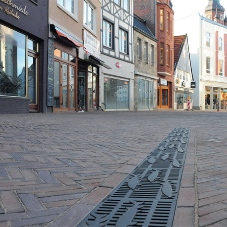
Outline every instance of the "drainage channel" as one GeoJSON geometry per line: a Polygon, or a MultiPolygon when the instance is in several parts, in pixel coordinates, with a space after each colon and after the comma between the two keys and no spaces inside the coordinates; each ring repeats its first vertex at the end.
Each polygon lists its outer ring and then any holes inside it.
{"type": "Polygon", "coordinates": [[[171,227],[173,224],[174,218],[181,182],[186,155],[189,137],[189,128],[175,128],[129,175],[102,201],[95,207],[93,211],[84,218],[76,227],[115,227],[127,227],[131,226],[140,227],[171,227]]]}

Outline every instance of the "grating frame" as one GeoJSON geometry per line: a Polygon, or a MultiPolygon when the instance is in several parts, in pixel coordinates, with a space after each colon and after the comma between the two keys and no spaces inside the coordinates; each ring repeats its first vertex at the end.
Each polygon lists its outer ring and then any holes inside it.
{"type": "Polygon", "coordinates": [[[171,227],[173,224],[175,211],[179,194],[181,182],[186,156],[189,137],[189,128],[175,128],[126,178],[117,186],[112,190],[110,194],[93,209],[77,226],[80,227],[102,227],[106,226],[127,227],[171,227]]]}

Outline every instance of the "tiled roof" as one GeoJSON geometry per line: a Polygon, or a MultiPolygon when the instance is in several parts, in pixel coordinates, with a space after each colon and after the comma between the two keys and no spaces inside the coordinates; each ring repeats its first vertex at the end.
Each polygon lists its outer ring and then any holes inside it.
{"type": "Polygon", "coordinates": [[[180,53],[180,52],[182,48],[182,44],[184,43],[185,37],[187,35],[184,35],[180,36],[174,36],[174,66],[176,62],[177,63],[180,53]]]}
{"type": "Polygon", "coordinates": [[[152,37],[155,38],[155,37],[146,24],[146,21],[142,19],[136,15],[134,13],[134,27],[147,34],[147,35],[152,37]]]}

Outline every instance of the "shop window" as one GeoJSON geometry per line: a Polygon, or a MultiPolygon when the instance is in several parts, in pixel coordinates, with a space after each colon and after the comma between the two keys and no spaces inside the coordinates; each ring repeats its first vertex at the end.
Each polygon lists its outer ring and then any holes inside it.
{"type": "Polygon", "coordinates": [[[92,5],[88,2],[84,0],[84,25],[88,28],[92,30],[94,30],[94,9],[92,5]]]}
{"type": "Polygon", "coordinates": [[[57,0],[58,6],[64,10],[68,13],[75,17],[77,17],[76,12],[76,10],[77,0],[57,0]]]}
{"type": "Polygon", "coordinates": [[[112,44],[113,30],[113,25],[107,21],[104,20],[103,23],[103,45],[110,48],[113,48],[112,44]]]}
{"type": "Polygon", "coordinates": [[[206,60],[206,73],[210,74],[210,59],[211,61],[210,57],[207,57],[206,60]]]}
{"type": "Polygon", "coordinates": [[[215,87],[213,89],[213,109],[218,109],[219,105],[219,88],[215,87]]]}
{"type": "Polygon", "coordinates": [[[160,9],[160,29],[163,30],[164,28],[164,9],[160,9]]]}
{"type": "Polygon", "coordinates": [[[128,36],[127,32],[121,29],[119,29],[119,51],[123,53],[127,54],[128,48],[127,48],[128,46],[128,42],[127,44],[128,40],[127,42],[128,37],[126,36],[128,36]]]}
{"type": "Polygon", "coordinates": [[[154,65],[154,45],[151,45],[151,65],[154,65]]]}
{"type": "Polygon", "coordinates": [[[164,64],[164,43],[161,43],[160,48],[160,64],[164,64]]]}
{"type": "Polygon", "coordinates": [[[1,25],[0,26],[1,33],[0,40],[0,95],[11,96],[26,97],[26,83],[27,85],[26,76],[26,36],[5,26],[1,25]]]}
{"type": "Polygon", "coordinates": [[[206,35],[206,46],[209,47],[210,47],[210,33],[207,32],[206,35]]]}
{"type": "Polygon", "coordinates": [[[218,75],[223,76],[223,60],[219,60],[218,63],[218,75]]]}
{"type": "Polygon", "coordinates": [[[144,47],[144,52],[145,62],[148,63],[148,42],[145,42],[144,47]]]}
{"type": "Polygon", "coordinates": [[[137,58],[138,60],[142,60],[142,49],[141,40],[139,37],[137,40],[137,58]]]}
{"type": "Polygon", "coordinates": [[[223,41],[221,37],[219,37],[219,51],[222,51],[223,49],[223,41]]]}
{"type": "Polygon", "coordinates": [[[62,51],[62,57],[63,59],[68,61],[69,59],[69,54],[66,53],[62,51]]]}

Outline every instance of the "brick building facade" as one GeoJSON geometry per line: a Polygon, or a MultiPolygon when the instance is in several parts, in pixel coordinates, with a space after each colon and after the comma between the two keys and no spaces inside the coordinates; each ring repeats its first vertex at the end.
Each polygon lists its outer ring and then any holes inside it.
{"type": "Polygon", "coordinates": [[[174,78],[174,38],[174,13],[172,7],[172,2],[169,0],[161,0],[157,1],[153,0],[148,0],[140,1],[134,1],[134,13],[147,21],[148,26],[155,35],[158,40],[157,47],[157,76],[159,79],[157,94],[157,108],[173,108],[174,102],[173,98],[174,94],[173,82],[174,78]]]}

